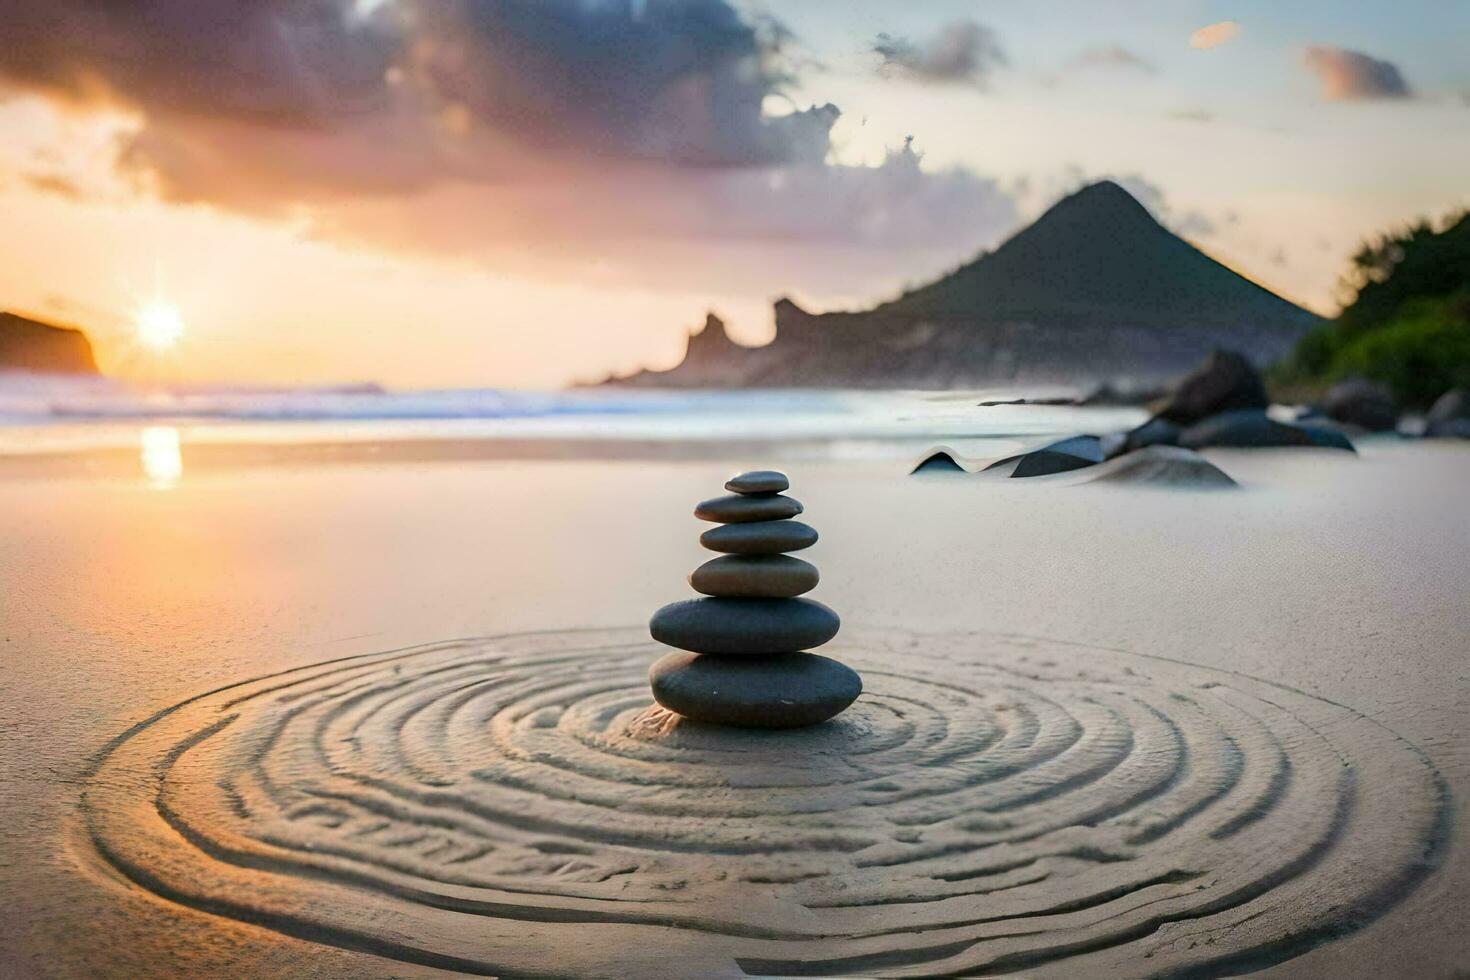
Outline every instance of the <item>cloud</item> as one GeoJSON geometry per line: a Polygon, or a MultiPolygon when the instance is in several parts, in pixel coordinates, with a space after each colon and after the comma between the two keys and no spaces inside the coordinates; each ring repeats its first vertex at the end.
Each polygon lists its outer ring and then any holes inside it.
{"type": "Polygon", "coordinates": [[[1085,49],[1073,58],[1071,62],[1074,66],[1112,68],[1139,71],[1151,74],[1155,69],[1150,62],[1128,49],[1115,44],[1090,47],[1085,49]]]}
{"type": "Polygon", "coordinates": [[[880,74],[903,76],[919,82],[943,84],[964,83],[984,85],[993,71],[1008,64],[1008,58],[995,33],[989,28],[970,20],[960,20],[946,25],[933,37],[923,44],[901,36],[880,33],[872,42],[872,49],[880,58],[880,74]]]}
{"type": "Polygon", "coordinates": [[[764,296],[795,289],[812,296],[871,298],[968,257],[1012,232],[1021,218],[1014,194],[996,181],[963,168],[930,172],[907,142],[875,167],[798,163],[776,167],[651,174],[634,168],[612,172],[597,180],[551,181],[510,185],[447,185],[407,200],[369,198],[337,206],[323,216],[322,234],[333,238],[375,242],[393,241],[421,252],[481,263],[498,271],[545,273],[549,263],[568,281],[688,289],[692,277],[711,291],[745,291],[764,296]]]}
{"type": "Polygon", "coordinates": [[[198,179],[219,159],[242,153],[246,164],[280,157],[286,170],[315,171],[356,190],[407,187],[447,175],[486,180],[510,172],[609,160],[659,161],[674,166],[753,166],[823,159],[837,108],[824,105],[774,118],[762,111],[766,97],[780,93],[785,77],[781,52],[790,35],[773,20],[747,22],[724,0],[648,0],[641,4],[572,0],[397,0],[366,6],[354,0],[281,0],[269,4],[219,0],[145,0],[125,6],[82,0],[9,0],[6,15],[7,44],[0,51],[0,78],[80,101],[120,104],[141,111],[149,123],[132,159],[198,179]],[[253,153],[246,132],[263,134],[269,147],[253,153]]]}
{"type": "Polygon", "coordinates": [[[1355,101],[1377,99],[1408,98],[1412,93],[1399,69],[1393,64],[1356,51],[1330,46],[1311,46],[1304,51],[1304,61],[1307,67],[1316,74],[1321,84],[1324,98],[1330,101],[1355,101]]]}
{"type": "Polygon", "coordinates": [[[72,200],[80,200],[84,198],[84,193],[77,183],[64,175],[44,173],[25,174],[24,180],[31,189],[44,194],[50,194],[72,200]]]}
{"type": "MultiPolygon", "coordinates": [[[[781,290],[870,298],[994,244],[1020,220],[1010,191],[969,169],[931,171],[906,144],[875,168],[830,163],[834,105],[780,107],[800,60],[791,34],[774,21],[747,18],[724,0],[387,0],[370,6],[354,0],[139,0],[124,7],[91,0],[5,0],[7,44],[0,46],[0,82],[109,120],[117,184],[171,201],[195,202],[290,223],[312,238],[450,260],[505,274],[597,286],[677,287],[765,296],[781,290]]],[[[929,72],[980,75],[1002,57],[987,31],[953,27],[919,59],[929,72]]]]}
{"type": "Polygon", "coordinates": [[[1241,30],[1240,24],[1235,21],[1222,21],[1205,26],[1193,32],[1189,39],[1189,47],[1197,49],[1210,49],[1228,42],[1238,36],[1241,30]]]}

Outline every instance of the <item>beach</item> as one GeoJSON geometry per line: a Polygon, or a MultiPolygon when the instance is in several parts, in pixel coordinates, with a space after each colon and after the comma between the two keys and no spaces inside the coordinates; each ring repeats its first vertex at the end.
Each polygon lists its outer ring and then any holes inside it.
{"type": "MultiPolygon", "coordinates": [[[[916,398],[926,421],[898,431],[843,421],[760,439],[760,420],[709,430],[595,436],[598,427],[423,440],[380,425],[213,435],[125,423],[79,445],[32,433],[0,463],[0,557],[7,571],[0,878],[13,901],[0,935],[5,975],[435,975],[460,963],[510,975],[654,976],[961,971],[1063,975],[1090,967],[1124,975],[1262,971],[1271,976],[1450,976],[1470,962],[1464,919],[1470,870],[1458,817],[1470,787],[1464,573],[1470,533],[1462,508],[1470,451],[1463,443],[1366,438],[1357,454],[1295,449],[1207,451],[1242,487],[1223,492],[906,475],[917,448],[942,441],[981,457],[1127,418],[1127,412],[974,408],[916,398]],[[1142,780],[1172,726],[1189,743],[1197,700],[1223,684],[1261,706],[1269,739],[1228,733],[1174,766],[1157,800],[1220,772],[1237,780],[1215,796],[1223,807],[1248,788],[1271,742],[1297,777],[1273,821],[1306,835],[1348,770],[1364,774],[1335,824],[1312,838],[1310,859],[1261,872],[1228,913],[1242,921],[1217,962],[1193,949],[1178,924],[1224,913],[1200,904],[1141,934],[1102,931],[1058,958],[974,960],[985,942],[843,940],[839,935],[951,934],[925,919],[947,903],[852,873],[841,888],[874,895],[837,916],[821,883],[706,881],[680,863],[759,810],[821,799],[853,840],[878,849],[950,841],[954,826],[884,837],[897,826],[923,827],[918,806],[845,824],[853,801],[823,782],[805,795],[791,787],[840,762],[844,745],[897,737],[884,698],[931,702],[904,724],[910,740],[937,726],[972,759],[985,755],[986,719],[1054,694],[1077,722],[1128,684],[1170,717],[1122,712],[1129,747],[1116,762],[1142,780]],[[233,685],[277,711],[278,687],[312,678],[328,660],[373,672],[386,652],[409,650],[408,675],[523,655],[527,671],[558,650],[618,661],[618,700],[578,721],[575,698],[538,723],[580,741],[571,749],[508,721],[515,750],[571,773],[541,786],[547,808],[516,807],[515,835],[544,815],[552,839],[592,838],[591,864],[616,856],[683,883],[648,921],[624,917],[615,894],[577,892],[572,862],[494,866],[536,893],[567,884],[574,914],[464,913],[414,900],[377,865],[368,879],[231,861],[195,840],[140,844],[159,800],[211,833],[229,807],[206,798],[238,765],[250,716],[203,742],[217,704],[186,701],[233,685]],[[738,469],[780,467],[822,538],[808,553],[823,571],[815,597],[843,616],[843,632],[821,652],[861,664],[868,682],[850,730],[830,743],[761,741],[755,778],[790,764],[794,776],[701,823],[664,824],[663,843],[594,832],[552,788],[591,778],[585,743],[598,745],[597,776],[617,807],[620,775],[699,757],[703,796],[682,781],[665,803],[731,797],[711,734],[650,746],[618,728],[637,708],[639,672],[659,654],[642,627],[659,605],[692,595],[684,577],[702,559],[691,509],[738,469]],[[198,849],[216,881],[171,858],[198,849]],[[995,701],[996,670],[1020,693],[995,701]]],[[[372,739],[403,739],[407,767],[420,766],[415,717],[365,723],[362,766],[385,772],[372,739]]],[[[920,752],[881,763],[900,795],[918,766],[942,778],[946,764],[920,752]]],[[[1178,902],[1235,867],[1138,885],[1178,902]]],[[[286,736],[278,774],[309,783],[323,761],[298,758],[286,736]]],[[[1124,871],[1053,867],[1051,903],[1066,900],[1066,884],[1124,871]]],[[[478,729],[449,720],[450,749],[474,756],[478,729]]],[[[1199,820],[1180,812],[1183,853],[1208,845],[1199,820]]],[[[788,861],[821,875],[832,863],[791,842],[788,861]]],[[[543,776],[515,767],[498,775],[512,795],[543,776]]],[[[326,749],[323,780],[352,767],[326,749]]],[[[330,819],[295,842],[309,852],[330,819]]],[[[625,895],[649,903],[635,872],[625,895]]],[[[1020,797],[996,813],[1032,814],[1020,797]]],[[[1037,820],[1062,803],[1037,797],[1037,820]]]]}
{"type": "Polygon", "coordinates": [[[10,2],[0,23],[0,389],[0,978],[476,977],[621,980],[763,977],[1470,978],[1470,588],[1470,144],[1467,4],[1150,6],[1121,19],[1093,4],[779,4],[721,0],[10,2]]]}

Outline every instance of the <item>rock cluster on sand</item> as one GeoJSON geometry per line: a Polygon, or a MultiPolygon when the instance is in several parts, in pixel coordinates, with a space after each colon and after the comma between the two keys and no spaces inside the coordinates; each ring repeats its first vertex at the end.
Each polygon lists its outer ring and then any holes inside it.
{"type": "MultiPolygon", "coordinates": [[[[1072,436],[993,463],[983,468],[986,475],[1015,478],[1050,476],[1083,470],[1082,483],[1103,480],[1204,487],[1236,485],[1226,474],[1194,451],[1208,448],[1319,447],[1357,452],[1342,428],[1381,430],[1395,426],[1397,412],[1385,390],[1364,381],[1338,386],[1330,400],[1334,415],[1319,425],[1282,422],[1268,415],[1269,401],[1263,381],[1249,361],[1239,353],[1216,351],[1174,389],[1152,418],[1129,432],[1072,436]],[[1102,468],[1106,463],[1136,457],[1130,463],[1102,468]]],[[[935,447],[910,473],[915,474],[938,472],[968,473],[945,447],[935,447]]],[[[1447,396],[1441,412],[1445,417],[1460,411],[1460,404],[1447,396]]],[[[1470,433],[1470,421],[1439,423],[1445,435],[1461,424],[1470,433]]]]}
{"type": "Polygon", "coordinates": [[[834,660],[804,651],[833,639],[840,626],[839,616],[823,604],[800,597],[817,585],[820,576],[814,565],[786,554],[815,544],[817,531],[794,518],[804,510],[799,502],[782,494],[790,486],[784,473],[757,471],[734,476],[725,486],[732,494],[699,503],[694,516],[720,525],[701,534],[701,545],[722,555],[703,564],[690,575],[690,586],[707,597],[673,603],[658,610],[649,623],[653,638],[682,651],[665,656],[650,668],[650,681],[657,703],[692,720],[743,727],[788,728],[820,723],[843,711],[862,693],[861,679],[854,671],[834,660]]]}
{"type": "Polygon", "coordinates": [[[1285,423],[1271,418],[1267,413],[1269,402],[1263,381],[1247,359],[1238,353],[1217,350],[1196,370],[1183,379],[1153,418],[1126,434],[1118,453],[1125,453],[1153,445],[1177,445],[1193,449],[1217,447],[1256,448],[1279,446],[1321,447],[1355,451],[1352,442],[1341,432],[1328,427],[1285,423]]]}

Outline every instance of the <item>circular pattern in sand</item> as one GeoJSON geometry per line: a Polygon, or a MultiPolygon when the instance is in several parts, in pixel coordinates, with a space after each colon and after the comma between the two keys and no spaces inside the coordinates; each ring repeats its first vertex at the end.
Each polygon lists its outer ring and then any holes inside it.
{"type": "Polygon", "coordinates": [[[1430,873],[1446,837],[1450,809],[1442,780],[1417,748],[1352,709],[1246,676],[1080,645],[985,634],[926,636],[853,630],[829,652],[863,672],[867,692],[839,719],[806,731],[746,732],[699,727],[651,711],[645,671],[664,649],[632,630],[543,633],[453,642],[316,664],[197,696],[140,723],[104,749],[84,795],[86,829],[103,858],[134,883],[178,903],[306,938],[422,964],[482,973],[632,975],[1076,972],[1176,975],[1243,969],[1285,959],[1374,919],[1430,873]]]}

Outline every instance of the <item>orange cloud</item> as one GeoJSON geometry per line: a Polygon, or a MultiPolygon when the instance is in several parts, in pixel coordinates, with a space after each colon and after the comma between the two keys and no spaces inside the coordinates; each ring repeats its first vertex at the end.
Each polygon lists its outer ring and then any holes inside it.
{"type": "Polygon", "coordinates": [[[1191,34],[1189,44],[1191,48],[1200,49],[1209,49],[1223,44],[1235,38],[1241,32],[1241,25],[1235,21],[1222,21],[1202,27],[1191,34]]]}
{"type": "MultiPolygon", "coordinates": [[[[911,152],[896,152],[880,167],[839,166],[827,161],[839,109],[830,103],[773,115],[766,106],[788,84],[781,25],[743,13],[728,0],[695,0],[642,5],[561,0],[406,0],[369,6],[358,0],[148,0],[135,10],[84,0],[9,0],[6,45],[0,45],[0,83],[88,105],[91,79],[136,121],[113,142],[116,170],[167,201],[207,204],[248,215],[299,221],[318,237],[585,281],[595,277],[642,285],[689,276],[765,291],[799,251],[810,281],[831,280],[841,292],[872,278],[853,262],[833,262],[835,252],[858,249],[911,275],[955,258],[994,241],[1016,222],[1016,204],[1003,187],[969,170],[930,173],[911,152]],[[679,260],[696,241],[707,248],[707,261],[679,260]]],[[[922,51],[932,72],[971,72],[991,42],[979,28],[922,51]]]]}
{"type": "Polygon", "coordinates": [[[1413,93],[1396,65],[1359,52],[1332,46],[1311,46],[1304,53],[1304,64],[1317,75],[1322,87],[1323,97],[1330,101],[1356,101],[1374,99],[1406,99],[1413,93]]]}

